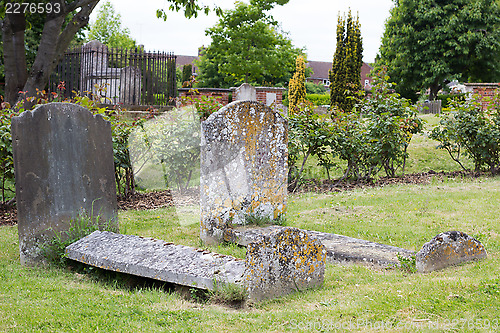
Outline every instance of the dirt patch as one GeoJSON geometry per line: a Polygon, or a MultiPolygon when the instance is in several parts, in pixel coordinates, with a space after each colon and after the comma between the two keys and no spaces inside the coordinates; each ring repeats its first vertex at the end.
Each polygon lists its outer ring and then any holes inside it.
{"type": "Polygon", "coordinates": [[[391,178],[389,177],[383,177],[376,180],[358,180],[360,181],[344,180],[340,181],[336,180],[323,180],[319,181],[314,179],[310,179],[304,180],[298,190],[294,191],[294,193],[314,192],[318,193],[339,192],[368,187],[382,187],[397,184],[429,184],[433,178],[439,181],[455,179],[476,178],[483,174],[476,173],[472,174],[464,171],[446,172],[437,172],[430,170],[432,171],[427,172],[411,174],[391,178]]]}

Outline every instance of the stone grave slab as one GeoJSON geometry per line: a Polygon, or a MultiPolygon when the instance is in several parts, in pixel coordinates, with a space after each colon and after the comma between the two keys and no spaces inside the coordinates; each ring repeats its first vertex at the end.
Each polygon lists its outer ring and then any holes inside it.
{"type": "Polygon", "coordinates": [[[225,234],[232,225],[243,225],[247,218],[260,218],[279,219],[286,211],[287,179],[287,131],[286,120],[276,111],[261,103],[249,101],[238,101],[229,104],[211,115],[202,124],[200,194],[201,200],[201,238],[205,243],[214,244],[227,240],[225,234]]]}
{"type": "Polygon", "coordinates": [[[297,291],[321,286],[324,278],[326,251],[321,243],[304,232],[295,228],[282,228],[248,245],[247,258],[244,260],[191,247],[178,245],[155,239],[97,231],[68,246],[66,252],[68,258],[100,268],[206,290],[213,290],[222,284],[230,283],[242,286],[248,291],[248,300],[255,301],[278,297],[297,291]]]}
{"type": "Polygon", "coordinates": [[[245,261],[236,258],[182,245],[177,245],[160,240],[130,235],[125,235],[109,232],[96,231],[88,236],[68,246],[66,252],[69,258],[95,267],[134,275],[201,289],[211,290],[215,288],[214,281],[228,283],[243,284],[245,261]]]}
{"type": "MultiPolygon", "coordinates": [[[[412,251],[405,249],[340,235],[315,231],[303,230],[312,237],[319,240],[325,247],[327,255],[326,262],[333,263],[352,263],[363,264],[383,268],[399,266],[401,264],[396,256],[400,255],[408,258],[416,254],[412,251]]],[[[240,245],[245,246],[275,231],[284,228],[279,226],[271,226],[263,228],[238,228],[233,231],[232,241],[240,245]]]]}
{"type": "Polygon", "coordinates": [[[17,198],[20,257],[22,264],[34,265],[45,262],[41,252],[44,243],[58,233],[64,234],[70,227],[71,220],[77,219],[80,214],[99,216],[99,224],[118,231],[116,188],[115,184],[113,150],[111,136],[111,124],[99,115],[95,115],[83,107],[68,103],[49,103],[38,107],[31,111],[27,111],[12,119],[12,139],[17,198]]]}

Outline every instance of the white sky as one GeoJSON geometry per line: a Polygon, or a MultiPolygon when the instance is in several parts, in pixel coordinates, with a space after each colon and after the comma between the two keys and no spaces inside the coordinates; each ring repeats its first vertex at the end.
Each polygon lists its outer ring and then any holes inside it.
{"type": "MultiPolygon", "coordinates": [[[[291,39],[296,47],[305,47],[309,60],[320,61],[331,61],[335,50],[337,17],[339,12],[343,15],[350,8],[354,15],[359,12],[363,41],[365,62],[373,62],[380,46],[380,42],[384,29],[385,20],[389,17],[389,11],[393,4],[393,0],[350,0],[346,1],[332,0],[290,0],[288,4],[274,8],[271,12],[275,19],[281,23],[283,31],[288,32],[291,39]]],[[[121,14],[123,26],[130,28],[131,35],[139,44],[143,44],[146,50],[170,51],[178,55],[197,55],[198,47],[210,44],[210,38],[205,36],[205,29],[213,26],[218,21],[214,13],[207,16],[200,14],[197,18],[185,19],[182,13],[169,12],[167,22],[156,18],[156,9],[161,8],[169,8],[166,0],[110,0],[117,12],[121,14]]],[[[215,3],[225,9],[234,8],[234,0],[200,0],[207,5],[215,3]]],[[[99,6],[91,16],[91,22],[95,19],[99,6]]]]}

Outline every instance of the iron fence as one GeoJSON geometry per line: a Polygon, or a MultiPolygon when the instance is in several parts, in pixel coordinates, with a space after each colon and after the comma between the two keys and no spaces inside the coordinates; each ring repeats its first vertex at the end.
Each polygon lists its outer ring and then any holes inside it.
{"type": "Polygon", "coordinates": [[[99,99],[101,104],[106,104],[130,106],[139,106],[147,105],[164,106],[173,104],[176,96],[176,57],[173,53],[159,52],[146,52],[140,48],[132,49],[121,49],[109,48],[100,42],[94,41],[81,47],[66,52],[51,77],[49,83],[49,92],[63,93],[65,97],[71,97],[75,92],[84,95],[99,99]],[[58,85],[63,81],[65,88],[63,92],[58,85]]]}

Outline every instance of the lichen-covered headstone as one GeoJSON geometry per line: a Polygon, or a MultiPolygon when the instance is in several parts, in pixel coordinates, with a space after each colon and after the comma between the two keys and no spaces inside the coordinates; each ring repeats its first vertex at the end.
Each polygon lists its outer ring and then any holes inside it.
{"type": "Polygon", "coordinates": [[[303,230],[288,227],[276,230],[247,246],[247,253],[245,267],[245,278],[250,300],[257,301],[282,296],[295,291],[300,291],[310,288],[320,287],[324,279],[325,263],[327,254],[325,248],[320,241],[312,237],[303,230]]]}
{"type": "Polygon", "coordinates": [[[92,215],[95,220],[98,216],[100,226],[106,225],[112,229],[118,230],[116,188],[114,176],[114,165],[110,123],[98,115],[94,115],[82,106],[66,103],[50,103],[38,107],[32,111],[27,111],[12,119],[12,134],[18,216],[18,226],[21,264],[30,265],[44,262],[41,252],[44,243],[56,234],[64,235],[64,231],[71,227],[80,214],[92,215]]]}
{"type": "Polygon", "coordinates": [[[485,248],[479,241],[468,235],[459,231],[449,231],[435,236],[432,240],[424,244],[422,248],[416,255],[416,267],[419,272],[425,273],[445,268],[454,265],[474,260],[486,258],[487,254],[485,248]]]}
{"type": "Polygon", "coordinates": [[[201,237],[204,242],[213,244],[231,239],[231,226],[245,224],[250,217],[278,219],[286,212],[287,178],[287,130],[286,121],[279,113],[260,103],[251,101],[238,101],[225,106],[202,123],[201,160],[201,237]]]}

